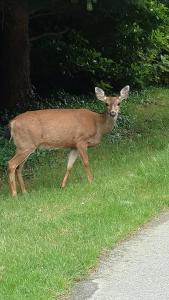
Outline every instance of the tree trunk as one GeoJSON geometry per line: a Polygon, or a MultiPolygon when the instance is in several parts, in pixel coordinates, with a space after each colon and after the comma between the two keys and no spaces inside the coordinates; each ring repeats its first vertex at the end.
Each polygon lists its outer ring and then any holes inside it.
{"type": "Polygon", "coordinates": [[[30,72],[30,56],[29,33],[28,29],[29,23],[29,16],[27,4],[27,0],[14,0],[10,1],[6,0],[4,2],[4,18],[2,26],[2,37],[1,60],[1,76],[0,80],[1,84],[0,91],[0,108],[14,108],[18,103],[21,107],[24,101],[28,101],[27,100],[31,93],[30,72]]]}

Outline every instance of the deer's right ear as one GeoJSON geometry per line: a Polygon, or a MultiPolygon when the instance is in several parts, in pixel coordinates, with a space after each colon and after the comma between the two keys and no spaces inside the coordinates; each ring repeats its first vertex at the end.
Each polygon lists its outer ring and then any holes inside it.
{"type": "Polygon", "coordinates": [[[97,99],[101,101],[106,102],[106,98],[105,94],[103,90],[97,87],[95,87],[95,92],[97,99]]]}

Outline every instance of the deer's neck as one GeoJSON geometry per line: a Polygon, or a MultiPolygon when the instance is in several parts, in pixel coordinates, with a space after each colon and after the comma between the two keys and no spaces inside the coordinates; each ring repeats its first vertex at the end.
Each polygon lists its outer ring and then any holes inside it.
{"type": "Polygon", "coordinates": [[[101,123],[100,121],[100,130],[102,134],[103,134],[107,133],[111,131],[115,125],[117,120],[117,117],[113,117],[111,116],[106,112],[102,114],[100,114],[101,123]]]}

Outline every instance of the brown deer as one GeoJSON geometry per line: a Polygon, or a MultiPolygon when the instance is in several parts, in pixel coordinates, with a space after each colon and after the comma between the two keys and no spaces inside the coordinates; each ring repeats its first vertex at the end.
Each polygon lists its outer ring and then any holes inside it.
{"type": "Polygon", "coordinates": [[[17,116],[11,121],[9,125],[11,132],[11,138],[13,139],[16,146],[16,152],[13,158],[8,163],[9,184],[12,196],[16,196],[17,192],[16,187],[16,182],[15,178],[16,176],[22,193],[26,192],[24,181],[22,175],[22,170],[24,163],[32,152],[33,153],[38,147],[49,148],[70,148],[71,150],[68,158],[67,169],[61,185],[62,188],[65,187],[70,172],[78,156],[82,159],[89,183],[93,179],[89,164],[87,148],[97,145],[101,141],[102,135],[112,130],[116,122],[119,111],[120,105],[123,99],[127,99],[129,92],[129,87],[127,84],[120,92],[120,96],[114,97],[107,97],[102,89],[96,87],[95,90],[96,97],[107,105],[107,111],[103,113],[98,113],[85,109],[49,109],[25,112],[17,116]]]}

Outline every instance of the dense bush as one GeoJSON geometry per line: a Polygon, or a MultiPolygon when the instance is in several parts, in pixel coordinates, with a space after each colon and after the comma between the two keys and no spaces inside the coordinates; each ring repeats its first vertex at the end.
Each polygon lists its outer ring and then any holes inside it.
{"type": "Polygon", "coordinates": [[[75,31],[71,31],[66,37],[67,38],[58,41],[50,39],[40,43],[34,50],[32,53],[32,62],[33,60],[32,69],[33,75],[35,79],[34,82],[36,86],[39,86],[44,93],[48,93],[48,89],[53,92],[57,90],[61,87],[72,93],[86,94],[94,91],[94,85],[98,85],[106,90],[112,89],[111,84],[111,80],[112,72],[116,73],[116,66],[112,59],[104,57],[100,52],[91,47],[88,41],[75,31]],[[41,68],[38,67],[36,62],[43,67],[41,68]],[[39,58],[39,51],[41,55],[39,58]]]}
{"type": "Polygon", "coordinates": [[[142,88],[149,85],[169,83],[169,49],[168,45],[169,35],[169,8],[163,1],[145,0],[143,6],[138,6],[133,2],[128,3],[118,12],[110,10],[98,9],[89,16],[81,18],[76,17],[75,20],[65,20],[66,25],[69,27],[69,32],[62,36],[56,39],[52,37],[35,42],[32,48],[32,75],[35,86],[45,94],[62,88],[72,93],[86,94],[92,92],[96,84],[102,87],[108,91],[116,90],[125,84],[129,84],[133,87],[138,87],[142,88]]]}

